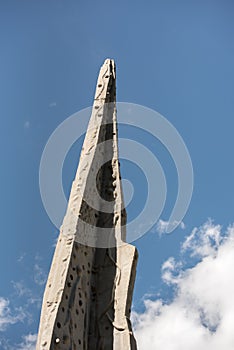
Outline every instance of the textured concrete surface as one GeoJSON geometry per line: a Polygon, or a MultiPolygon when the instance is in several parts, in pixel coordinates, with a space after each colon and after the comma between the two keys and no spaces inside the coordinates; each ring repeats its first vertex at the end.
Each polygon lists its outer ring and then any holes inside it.
{"type": "Polygon", "coordinates": [[[43,299],[37,345],[36,350],[71,350],[82,349],[87,350],[108,349],[121,350],[136,349],[136,344],[132,331],[130,319],[130,313],[137,261],[137,252],[135,247],[125,243],[126,234],[125,230],[126,216],[124,206],[118,157],[116,110],[115,105],[116,84],[115,61],[107,59],[101,69],[97,83],[94,103],[91,117],[82,150],[77,173],[72,185],[68,206],[56,247],[43,299]],[[105,203],[108,203],[108,212],[106,212],[105,203]]]}

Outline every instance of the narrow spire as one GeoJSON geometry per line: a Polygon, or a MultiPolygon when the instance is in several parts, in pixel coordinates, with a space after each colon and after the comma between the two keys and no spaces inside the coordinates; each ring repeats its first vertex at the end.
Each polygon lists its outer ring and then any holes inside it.
{"type": "Polygon", "coordinates": [[[72,185],[67,211],[60,232],[43,299],[37,346],[37,350],[103,349],[108,350],[136,349],[136,343],[132,332],[130,320],[130,310],[136,270],[137,252],[135,247],[125,243],[126,238],[125,229],[126,219],[121,182],[119,163],[117,137],[116,104],[116,75],[114,60],[106,59],[99,74],[91,117],[84,142],[76,175],[72,185]]]}

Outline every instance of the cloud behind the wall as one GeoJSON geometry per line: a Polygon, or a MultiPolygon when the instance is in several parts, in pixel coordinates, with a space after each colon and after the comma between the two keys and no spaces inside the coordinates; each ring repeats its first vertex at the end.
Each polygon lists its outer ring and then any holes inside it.
{"type": "Polygon", "coordinates": [[[182,245],[182,253],[198,258],[192,268],[186,268],[185,264],[171,257],[162,265],[162,279],[170,286],[175,289],[173,300],[169,302],[161,300],[145,300],[145,312],[140,314],[133,313],[134,328],[139,350],[198,350],[234,350],[234,334],[233,330],[234,320],[234,228],[230,227],[223,233],[220,225],[214,225],[210,220],[199,228],[195,228],[182,245]]]}

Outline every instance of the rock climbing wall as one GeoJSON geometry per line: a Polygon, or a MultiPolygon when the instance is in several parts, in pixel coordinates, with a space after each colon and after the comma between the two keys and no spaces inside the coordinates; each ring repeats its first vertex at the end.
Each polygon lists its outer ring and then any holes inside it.
{"type": "Polygon", "coordinates": [[[118,155],[116,111],[116,77],[114,61],[107,59],[101,69],[97,83],[95,98],[91,117],[81,153],[78,169],[71,190],[67,211],[61,228],[50,271],[43,299],[37,346],[37,350],[71,350],[82,349],[87,350],[110,349],[121,350],[136,349],[136,344],[132,331],[130,319],[130,313],[137,261],[137,252],[135,247],[125,243],[126,235],[125,229],[126,219],[121,183],[118,155]]]}

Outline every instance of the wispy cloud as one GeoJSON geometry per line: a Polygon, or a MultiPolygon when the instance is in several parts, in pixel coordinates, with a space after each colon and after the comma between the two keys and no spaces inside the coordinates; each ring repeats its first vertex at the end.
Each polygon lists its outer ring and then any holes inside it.
{"type": "Polygon", "coordinates": [[[178,225],[181,229],[185,229],[185,225],[184,222],[179,222],[181,223],[176,222],[172,222],[166,221],[160,219],[157,224],[156,226],[156,230],[159,234],[163,234],[167,233],[168,228],[171,226],[173,226],[178,225]]]}
{"type": "Polygon", "coordinates": [[[37,338],[37,334],[29,334],[22,337],[23,341],[19,344],[18,345],[17,349],[20,350],[35,350],[37,338]]]}
{"type": "Polygon", "coordinates": [[[20,254],[17,260],[17,262],[20,262],[21,263],[24,259],[26,255],[26,253],[21,253],[23,254],[20,254]]]}
{"type": "Polygon", "coordinates": [[[12,284],[17,296],[19,297],[23,296],[27,296],[27,298],[30,294],[31,296],[31,291],[26,287],[23,281],[12,281],[12,284]]]}
{"type": "Polygon", "coordinates": [[[220,246],[221,241],[224,239],[224,235],[222,234],[220,225],[214,225],[210,218],[206,223],[199,228],[194,228],[192,232],[186,239],[182,246],[182,251],[189,251],[192,256],[203,257],[215,254],[220,246]]]}
{"type": "Polygon", "coordinates": [[[22,308],[18,308],[13,310],[11,310],[10,306],[10,302],[8,299],[1,297],[0,298],[0,331],[5,331],[8,326],[14,324],[18,322],[22,322],[25,319],[26,315],[22,308]]]}
{"type": "Polygon", "coordinates": [[[181,262],[180,261],[178,262],[172,257],[169,258],[169,259],[164,262],[161,269],[162,273],[162,278],[165,283],[169,285],[174,284],[176,283],[182,267],[183,266],[181,262]]]}
{"type": "Polygon", "coordinates": [[[46,281],[46,279],[47,277],[45,272],[41,266],[37,263],[34,266],[34,279],[35,283],[39,285],[40,286],[44,285],[46,281]]]}
{"type": "Polygon", "coordinates": [[[36,346],[37,336],[37,334],[31,334],[30,332],[30,334],[22,336],[22,341],[18,344],[13,344],[15,345],[10,344],[9,340],[2,338],[0,339],[0,343],[1,349],[6,350],[35,350],[36,346]]]}
{"type": "Polygon", "coordinates": [[[223,233],[220,225],[214,225],[210,220],[199,228],[194,229],[186,239],[182,247],[182,251],[186,256],[190,255],[192,262],[195,256],[199,259],[192,267],[186,268],[185,263],[178,261],[171,257],[162,265],[162,272],[165,281],[175,289],[173,300],[169,302],[160,299],[155,301],[149,299],[145,300],[145,312],[132,315],[135,326],[135,332],[139,349],[158,350],[168,349],[173,350],[218,350],[222,349],[233,350],[234,338],[233,326],[234,318],[234,277],[233,273],[234,259],[234,227],[230,227],[223,233]]]}
{"type": "Polygon", "coordinates": [[[12,281],[12,283],[15,293],[14,297],[17,297],[17,299],[23,298],[25,299],[24,302],[25,310],[30,310],[31,306],[35,304],[38,309],[41,305],[41,296],[38,295],[34,293],[31,289],[27,287],[24,281],[12,281]]]}

